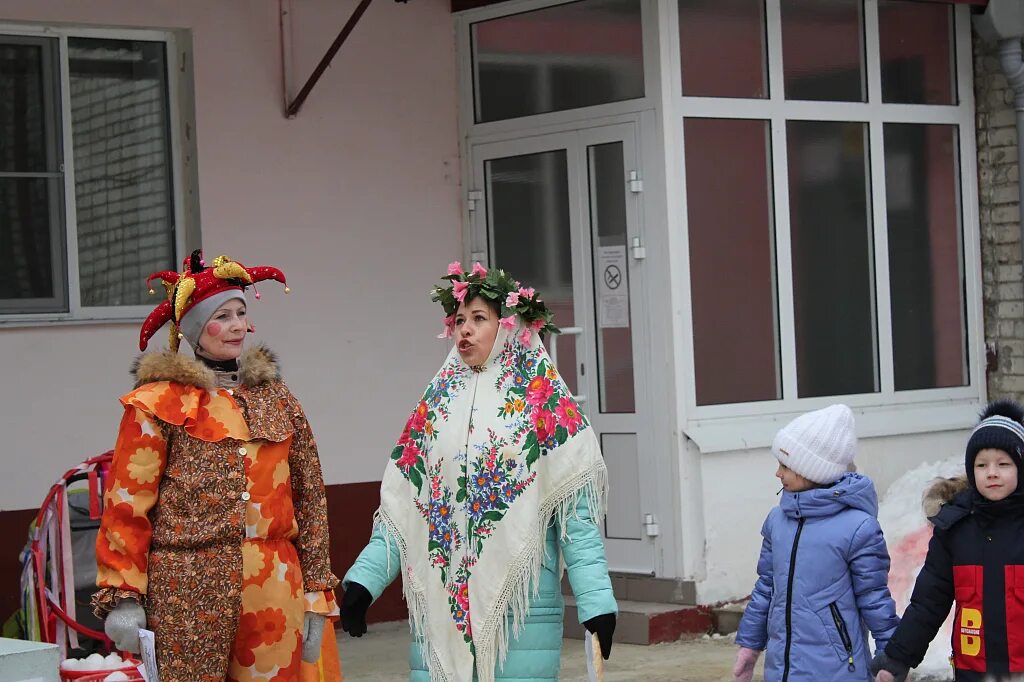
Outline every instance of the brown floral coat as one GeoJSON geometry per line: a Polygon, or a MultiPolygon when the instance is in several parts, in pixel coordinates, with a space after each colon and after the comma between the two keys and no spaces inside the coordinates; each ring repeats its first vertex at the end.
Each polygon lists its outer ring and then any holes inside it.
{"type": "Polygon", "coordinates": [[[103,617],[122,597],[138,598],[146,607],[149,628],[155,631],[160,678],[166,682],[206,680],[299,680],[303,611],[336,615],[333,589],[338,581],[331,571],[325,493],[315,440],[300,404],[280,378],[274,356],[262,346],[246,352],[240,360],[240,385],[233,389],[216,388],[215,372],[193,359],[170,352],[144,354],[136,365],[137,389],[120,398],[125,409],[110,470],[106,478],[103,516],[97,540],[98,586],[93,607],[103,617]]]}

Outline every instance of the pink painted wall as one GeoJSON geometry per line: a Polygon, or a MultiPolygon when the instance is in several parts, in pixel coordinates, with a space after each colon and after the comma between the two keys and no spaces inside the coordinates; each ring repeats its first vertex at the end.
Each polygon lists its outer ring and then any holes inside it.
{"type": "MultiPolygon", "coordinates": [[[[462,255],[453,21],[446,0],[373,3],[295,120],[283,118],[277,0],[36,0],[0,0],[0,22],[59,22],[85,26],[186,29],[193,37],[199,188],[203,243],[209,255],[226,253],[248,264],[273,264],[286,271],[293,293],[286,297],[276,285],[261,286],[262,301],[250,303],[259,336],[281,355],[285,377],[306,408],[317,436],[327,484],[379,479],[405,416],[447,351],[436,335],[441,314],[429,300],[428,290],[448,262],[462,255]]],[[[4,391],[0,391],[0,462],[19,475],[0,478],[0,510],[36,507],[54,479],[71,465],[112,445],[120,413],[116,397],[131,387],[127,369],[136,352],[138,323],[0,328],[0,353],[4,391]]],[[[354,8],[354,1],[300,0],[293,3],[294,63],[297,81],[304,81],[354,8]]]]}

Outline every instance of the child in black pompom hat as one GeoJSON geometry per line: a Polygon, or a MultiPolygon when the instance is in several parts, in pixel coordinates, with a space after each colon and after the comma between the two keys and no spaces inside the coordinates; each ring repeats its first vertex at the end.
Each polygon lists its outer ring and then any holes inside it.
{"type": "Polygon", "coordinates": [[[871,667],[879,682],[903,679],[910,668],[917,667],[955,600],[956,607],[952,637],[952,661],[957,682],[1015,679],[1024,672],[1024,478],[1020,472],[1024,450],[1024,409],[1016,402],[1005,400],[990,403],[972,433],[965,451],[966,488],[949,499],[930,520],[935,527],[926,560],[917,580],[910,603],[897,630],[883,652],[878,653],[871,667]]]}

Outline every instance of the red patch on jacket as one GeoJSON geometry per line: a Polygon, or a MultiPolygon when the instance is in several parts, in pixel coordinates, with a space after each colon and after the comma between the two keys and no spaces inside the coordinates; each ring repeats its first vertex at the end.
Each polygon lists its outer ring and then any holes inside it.
{"type": "Polygon", "coordinates": [[[983,567],[979,565],[953,566],[954,587],[956,607],[952,636],[955,668],[979,672],[986,672],[986,663],[983,608],[983,567]]]}

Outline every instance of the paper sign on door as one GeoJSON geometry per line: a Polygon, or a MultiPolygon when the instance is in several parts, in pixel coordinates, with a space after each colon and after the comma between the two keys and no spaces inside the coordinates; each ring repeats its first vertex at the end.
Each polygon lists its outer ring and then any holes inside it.
{"type": "Polygon", "coordinates": [[[629,328],[629,289],[627,269],[626,246],[599,246],[595,276],[598,281],[598,327],[603,328],[629,328]]]}

